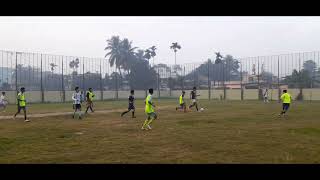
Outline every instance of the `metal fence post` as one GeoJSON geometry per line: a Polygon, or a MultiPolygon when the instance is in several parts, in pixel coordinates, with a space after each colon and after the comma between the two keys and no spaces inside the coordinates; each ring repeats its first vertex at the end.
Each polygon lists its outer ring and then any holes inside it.
{"type": "Polygon", "coordinates": [[[209,59],[208,62],[208,99],[211,100],[211,88],[210,75],[210,68],[209,59]]]}
{"type": "Polygon", "coordinates": [[[281,90],[280,87],[280,76],[279,72],[280,74],[279,65],[279,55],[278,57],[278,63],[277,61],[278,65],[278,68],[277,66],[278,70],[278,102],[280,103],[281,90]]]}
{"type": "Polygon", "coordinates": [[[170,75],[168,79],[169,87],[169,96],[171,97],[172,96],[171,91],[171,86],[172,82],[170,81],[172,81],[171,72],[171,66],[170,68],[170,75]]]}
{"type": "Polygon", "coordinates": [[[15,63],[16,61],[16,69],[15,67],[16,75],[15,80],[16,94],[18,94],[18,63],[17,56],[18,52],[16,52],[15,63]]]}
{"type": "Polygon", "coordinates": [[[102,78],[102,73],[101,60],[100,61],[100,100],[103,101],[103,91],[102,78]]]}
{"type": "Polygon", "coordinates": [[[41,59],[40,60],[41,64],[40,71],[40,78],[41,80],[40,79],[41,93],[41,102],[44,103],[44,95],[43,80],[43,64],[42,53],[41,55],[41,59]]]}
{"type": "Polygon", "coordinates": [[[240,65],[240,74],[241,78],[240,76],[241,80],[240,78],[241,93],[241,100],[244,100],[243,84],[243,74],[242,67],[242,63],[240,63],[241,67],[240,65]]]}
{"type": "Polygon", "coordinates": [[[84,57],[83,60],[83,68],[82,81],[82,88],[85,93],[85,78],[84,74],[85,76],[84,69],[84,57]]]}
{"type": "Polygon", "coordinates": [[[63,64],[64,66],[63,55],[62,57],[62,65],[61,63],[62,67],[62,102],[65,103],[65,94],[64,79],[64,70],[63,66],[64,68],[63,64]]]}
{"type": "Polygon", "coordinates": [[[160,100],[160,80],[159,67],[158,69],[157,81],[157,85],[158,89],[157,87],[158,91],[158,97],[160,100]]]}

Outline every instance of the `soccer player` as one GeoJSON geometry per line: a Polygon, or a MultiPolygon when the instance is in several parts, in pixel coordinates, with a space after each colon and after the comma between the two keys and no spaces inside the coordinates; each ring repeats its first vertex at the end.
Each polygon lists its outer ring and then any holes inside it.
{"type": "Polygon", "coordinates": [[[130,95],[128,99],[129,103],[128,106],[128,110],[122,113],[121,112],[121,117],[132,110],[132,118],[136,118],[134,115],[135,111],[134,100],[135,100],[134,95],[134,90],[131,90],[130,93],[130,95]]]}
{"type": "Polygon", "coordinates": [[[154,108],[155,106],[153,102],[152,103],[152,99],[153,89],[151,89],[153,88],[149,89],[149,94],[146,98],[145,103],[145,112],[147,116],[147,119],[145,120],[143,125],[141,129],[144,130],[152,129],[150,125],[151,124],[153,120],[157,119],[157,116],[155,112],[154,113],[154,108]],[[148,129],[144,127],[146,127],[147,125],[148,129]]]}
{"type": "Polygon", "coordinates": [[[194,106],[195,106],[197,111],[198,111],[198,106],[196,98],[197,100],[197,96],[201,96],[199,95],[197,95],[196,92],[196,87],[193,87],[193,89],[190,94],[190,98],[192,101],[192,103],[189,107],[189,109],[193,107],[194,106]]]}
{"type": "Polygon", "coordinates": [[[74,119],[75,117],[76,112],[80,112],[78,113],[79,115],[79,119],[83,118],[81,116],[81,111],[82,95],[80,91],[79,92],[79,87],[75,87],[75,93],[73,93],[72,98],[73,102],[74,100],[73,105],[74,112],[73,117],[74,119]]]}
{"type": "Polygon", "coordinates": [[[18,111],[17,112],[14,116],[14,120],[15,118],[21,111],[21,108],[24,112],[24,116],[25,122],[29,122],[28,118],[27,120],[26,107],[26,102],[25,93],[25,89],[26,88],[22,87],[21,86],[20,91],[17,96],[18,111]]]}
{"type": "Polygon", "coordinates": [[[89,88],[89,89],[86,95],[87,103],[87,108],[85,112],[87,115],[87,113],[90,107],[91,112],[94,112],[93,107],[93,99],[95,96],[92,90],[92,88],[89,88]]]}
{"type": "Polygon", "coordinates": [[[179,105],[181,106],[177,107],[176,106],[176,110],[181,109],[182,110],[183,109],[185,113],[186,111],[186,105],[184,101],[184,99],[185,91],[182,91],[182,93],[179,98],[179,105]]]}
{"type": "Polygon", "coordinates": [[[291,98],[292,99],[290,94],[286,92],[288,91],[287,90],[283,90],[283,93],[280,98],[282,100],[283,104],[283,109],[279,115],[280,118],[282,116],[280,115],[285,115],[285,114],[288,110],[291,102],[291,98]]]}
{"type": "Polygon", "coordinates": [[[0,108],[4,109],[1,111],[5,112],[6,107],[8,103],[7,98],[6,100],[5,92],[2,92],[1,96],[0,97],[0,108]]]}
{"type": "Polygon", "coordinates": [[[268,103],[269,102],[268,97],[268,89],[266,89],[264,93],[264,103],[268,103]]]}

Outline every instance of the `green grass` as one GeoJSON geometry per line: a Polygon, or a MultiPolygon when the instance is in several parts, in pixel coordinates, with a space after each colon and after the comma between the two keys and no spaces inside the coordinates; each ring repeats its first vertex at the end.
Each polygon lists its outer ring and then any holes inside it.
{"type": "MultiPolygon", "coordinates": [[[[129,114],[122,119],[117,112],[106,114],[90,114],[82,120],[74,120],[67,116],[62,116],[46,118],[33,118],[31,123],[26,123],[21,119],[0,121],[0,163],[320,163],[320,113],[319,108],[320,102],[294,102],[286,119],[276,117],[281,109],[281,105],[275,102],[268,104],[255,101],[210,101],[200,100],[201,105],[207,109],[201,113],[195,112],[184,113],[175,111],[176,100],[155,100],[157,107],[166,107],[158,110],[159,119],[153,122],[153,131],[141,131],[140,128],[145,118],[142,108],[138,110],[136,119],[131,119],[129,114]]],[[[44,112],[71,111],[70,104],[32,104],[28,108],[31,113],[44,112]]],[[[96,102],[96,109],[125,109],[127,105],[126,101],[96,102]]],[[[138,100],[136,107],[143,108],[143,100],[138,100]]],[[[10,106],[6,113],[9,114],[14,111],[15,106],[10,106]]]]}

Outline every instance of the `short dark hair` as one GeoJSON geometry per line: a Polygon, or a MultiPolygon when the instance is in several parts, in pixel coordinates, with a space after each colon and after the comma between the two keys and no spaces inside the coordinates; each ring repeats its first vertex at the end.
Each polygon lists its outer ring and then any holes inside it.
{"type": "Polygon", "coordinates": [[[2,93],[3,94],[5,94],[4,90],[2,93]]]}
{"type": "Polygon", "coordinates": [[[195,85],[193,88],[194,89],[196,89],[195,85]]]}
{"type": "Polygon", "coordinates": [[[89,90],[92,90],[92,88],[89,88],[89,90]]]}
{"type": "Polygon", "coordinates": [[[151,88],[148,90],[151,95],[153,92],[153,88],[151,88]]]}
{"type": "Polygon", "coordinates": [[[131,94],[134,93],[134,90],[131,90],[130,92],[131,94]]]}
{"type": "Polygon", "coordinates": [[[182,91],[182,93],[185,93],[185,91],[182,91]]]}
{"type": "Polygon", "coordinates": [[[26,89],[23,87],[20,88],[21,91],[26,89]]]}
{"type": "Polygon", "coordinates": [[[75,90],[78,90],[79,88],[80,87],[75,87],[75,90]]]}
{"type": "Polygon", "coordinates": [[[287,93],[287,90],[283,90],[284,93],[287,93]]]}

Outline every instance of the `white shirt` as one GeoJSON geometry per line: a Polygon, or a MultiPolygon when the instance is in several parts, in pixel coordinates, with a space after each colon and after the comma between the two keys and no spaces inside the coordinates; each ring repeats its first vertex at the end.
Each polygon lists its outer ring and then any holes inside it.
{"type": "Polygon", "coordinates": [[[268,91],[265,91],[264,96],[264,97],[268,97],[268,91]]]}
{"type": "Polygon", "coordinates": [[[73,93],[72,100],[74,101],[73,104],[81,104],[81,101],[82,97],[80,96],[82,96],[81,92],[77,92],[79,93],[73,93]]]}
{"type": "Polygon", "coordinates": [[[2,95],[0,97],[0,103],[2,103],[6,101],[6,97],[2,95]]]}

